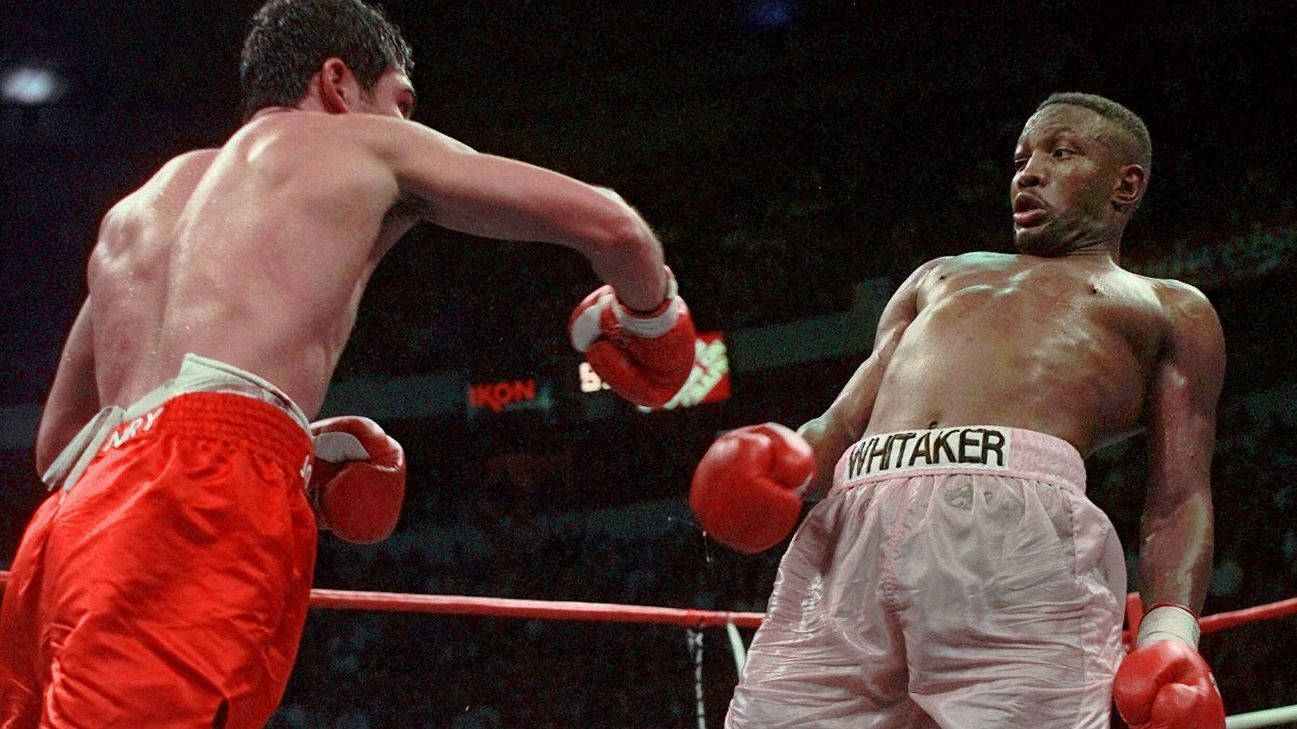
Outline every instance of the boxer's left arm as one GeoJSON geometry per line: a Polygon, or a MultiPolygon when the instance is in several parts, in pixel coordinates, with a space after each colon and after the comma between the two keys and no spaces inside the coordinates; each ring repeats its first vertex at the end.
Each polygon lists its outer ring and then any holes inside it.
{"type": "Polygon", "coordinates": [[[675,280],[665,265],[661,243],[641,215],[616,193],[519,160],[479,153],[451,138],[417,124],[378,118],[352,124],[363,133],[376,157],[389,164],[404,199],[414,200],[420,216],[437,225],[480,236],[564,245],[585,255],[598,277],[607,282],[579,304],[569,319],[571,342],[613,391],[639,405],[661,408],[686,384],[694,363],[697,337],[688,308],[678,294],[675,280]]]}
{"type": "Polygon", "coordinates": [[[96,414],[100,407],[94,369],[93,332],[91,308],[91,300],[87,296],[72,326],[61,355],[58,368],[38,426],[35,449],[35,462],[37,473],[43,473],[82,427],[96,414]]]}
{"type": "Polygon", "coordinates": [[[1202,607],[1211,571],[1213,532],[1210,468],[1215,439],[1215,411],[1223,379],[1225,352],[1223,334],[1216,314],[1204,296],[1190,286],[1176,286],[1163,298],[1171,317],[1171,329],[1152,380],[1147,421],[1149,441],[1149,480],[1141,523],[1140,588],[1146,611],[1133,651],[1123,660],[1114,678],[1113,697],[1118,711],[1132,729],[1224,729],[1224,706],[1207,663],[1197,651],[1199,632],[1197,617],[1202,607]]]}
{"type": "Polygon", "coordinates": [[[1147,419],[1149,460],[1149,477],[1142,516],[1139,577],[1143,602],[1148,606],[1164,603],[1183,605],[1196,614],[1201,610],[1211,572],[1213,533],[1210,472],[1215,439],[1216,406],[1222,385],[1225,363],[1225,345],[1220,323],[1208,300],[1195,289],[1186,286],[1174,289],[1167,303],[1173,325],[1153,378],[1147,419]]]}

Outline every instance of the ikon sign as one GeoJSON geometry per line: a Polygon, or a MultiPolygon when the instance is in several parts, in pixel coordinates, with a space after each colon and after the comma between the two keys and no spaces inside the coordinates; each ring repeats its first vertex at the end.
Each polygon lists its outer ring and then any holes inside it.
{"type": "Polygon", "coordinates": [[[522,403],[530,403],[537,400],[537,382],[533,379],[525,379],[470,385],[468,389],[468,404],[470,408],[488,408],[494,412],[501,412],[509,406],[522,403]]]}

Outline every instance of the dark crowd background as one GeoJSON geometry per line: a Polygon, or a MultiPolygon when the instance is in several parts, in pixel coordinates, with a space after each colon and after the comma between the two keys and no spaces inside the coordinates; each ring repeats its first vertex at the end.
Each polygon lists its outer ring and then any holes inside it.
{"type": "MultiPolygon", "coordinates": [[[[980,249],[1010,250],[1008,187],[1013,143],[1034,106],[1051,91],[1094,91],[1124,102],[1147,121],[1155,145],[1151,190],[1127,232],[1122,261],[1139,271],[1187,279],[1207,292],[1222,318],[1230,354],[1215,461],[1216,563],[1207,613],[1297,596],[1297,417],[1291,400],[1297,393],[1297,213],[1294,193],[1297,50],[1281,4],[980,3],[975,6],[786,0],[436,3],[392,0],[384,5],[416,49],[417,120],[490,152],[516,157],[617,189],[657,227],[701,330],[757,332],[850,310],[860,281],[896,283],[928,257],[980,249]]],[[[825,408],[867,350],[873,322],[827,349],[835,354],[772,367],[733,352],[731,399],[680,411],[642,415],[603,394],[580,394],[562,329],[568,309],[596,283],[579,256],[539,245],[481,241],[423,227],[393,251],[374,278],[335,380],[382,385],[432,373],[461,372],[471,381],[505,380],[520,372],[558,373],[548,408],[477,412],[437,409],[381,421],[408,449],[411,485],[398,534],[379,546],[358,547],[322,535],[316,583],[325,587],[762,611],[781,548],[759,556],[740,556],[706,542],[683,504],[691,469],[718,431],[766,419],[796,426],[825,408]]],[[[18,2],[1,7],[0,71],[36,63],[63,80],[50,104],[0,104],[4,330],[0,398],[9,437],[0,487],[0,568],[8,564],[28,515],[42,497],[23,433],[52,380],[62,339],[85,292],[84,265],[101,214],[176,152],[220,143],[237,125],[237,47],[254,2],[18,2]]],[[[312,612],[293,678],[273,727],[609,727],[696,727],[693,664],[682,628],[316,610],[312,612]]],[[[1287,618],[1203,638],[1231,714],[1297,702],[1297,619],[1287,618]]],[[[1133,564],[1143,485],[1142,438],[1099,453],[1090,463],[1090,497],[1112,516],[1133,564]]],[[[718,727],[736,678],[724,630],[707,630],[702,678],[708,722],[718,727]]]]}

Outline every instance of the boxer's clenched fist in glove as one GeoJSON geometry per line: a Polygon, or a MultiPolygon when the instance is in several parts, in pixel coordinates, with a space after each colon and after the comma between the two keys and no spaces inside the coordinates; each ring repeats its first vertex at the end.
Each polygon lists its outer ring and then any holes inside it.
{"type": "Polygon", "coordinates": [[[690,505],[705,530],[718,541],[740,552],[756,553],[774,546],[791,532],[800,514],[804,490],[815,474],[817,467],[811,446],[795,432],[776,422],[736,429],[720,436],[707,451],[694,473],[690,495],[690,505]]]}
{"type": "Polygon", "coordinates": [[[694,364],[696,334],[688,308],[678,294],[676,281],[668,269],[668,289],[664,301],[652,312],[634,312],[618,301],[611,286],[603,286],[586,297],[574,310],[568,323],[571,341],[576,350],[585,354],[590,365],[611,389],[633,403],[649,407],[660,407],[671,399],[686,382],[694,364]]]}
{"type": "Polygon", "coordinates": [[[382,540],[391,534],[399,518],[405,490],[406,466],[402,447],[369,418],[342,416],[311,423],[311,431],[315,452],[308,492],[319,527],[331,531],[340,538],[353,543],[369,543],[382,540]]]}
{"type": "Polygon", "coordinates": [[[1142,622],[1138,647],[1123,660],[1114,679],[1113,696],[1119,713],[1132,729],[1225,729],[1225,714],[1222,700],[1208,665],[1194,647],[1198,634],[1196,617],[1184,607],[1164,605],[1152,609],[1142,622]]]}

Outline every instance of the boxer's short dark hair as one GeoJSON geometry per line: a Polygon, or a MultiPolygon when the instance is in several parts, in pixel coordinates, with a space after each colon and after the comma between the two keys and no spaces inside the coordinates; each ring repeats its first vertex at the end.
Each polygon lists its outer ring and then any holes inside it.
{"type": "Polygon", "coordinates": [[[1051,105],[1064,104],[1079,106],[1091,110],[1114,124],[1125,133],[1127,150],[1133,161],[1143,167],[1147,173],[1151,173],[1151,138],[1148,130],[1141,118],[1120,103],[1099,95],[1074,92],[1061,92],[1052,94],[1037,106],[1037,111],[1051,105]]]}
{"type": "Polygon", "coordinates": [[[378,8],[357,0],[268,0],[253,17],[242,50],[240,68],[243,113],[245,118],[266,106],[293,106],[305,95],[309,81],[327,58],[336,57],[346,63],[365,92],[369,93],[389,66],[408,75],[413,66],[412,51],[397,29],[378,8]]]}

